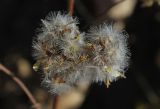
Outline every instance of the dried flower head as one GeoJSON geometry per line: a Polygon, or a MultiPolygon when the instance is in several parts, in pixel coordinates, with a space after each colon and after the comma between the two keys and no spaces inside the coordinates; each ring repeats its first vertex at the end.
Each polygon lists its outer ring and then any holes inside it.
{"type": "Polygon", "coordinates": [[[61,93],[62,88],[65,91],[71,84],[72,86],[74,82],[67,78],[71,78],[71,74],[75,79],[75,72],[79,72],[83,67],[83,62],[84,62],[81,58],[81,51],[83,43],[83,34],[80,34],[78,27],[75,25],[79,22],[78,21],[67,14],[62,14],[59,12],[56,14],[51,14],[45,19],[47,20],[42,20],[43,25],[42,29],[42,33],[38,35],[37,39],[33,42],[33,50],[34,48],[33,56],[36,58],[37,62],[34,67],[37,68],[36,66],[40,66],[42,71],[44,72],[44,79],[42,83],[49,88],[51,92],[56,93],[61,93]]]}
{"type": "Polygon", "coordinates": [[[114,29],[112,25],[110,25],[104,24],[97,27],[92,27],[89,31],[87,38],[86,36],[86,41],[87,43],[91,48],[89,53],[91,65],[97,67],[96,70],[98,67],[97,73],[101,74],[100,75],[99,79],[105,81],[108,87],[110,83],[118,77],[125,77],[124,74],[124,72],[128,65],[129,54],[127,46],[127,42],[126,40],[128,36],[122,32],[119,32],[114,29]],[[104,75],[106,75],[106,77],[104,80],[104,75]]]}
{"type": "Polygon", "coordinates": [[[42,33],[38,35],[37,39],[33,43],[33,55],[37,61],[34,67],[37,70],[40,66],[40,68],[44,73],[44,77],[42,83],[48,88],[50,92],[57,94],[63,93],[71,89],[80,82],[85,80],[86,81],[94,82],[101,81],[106,81],[107,85],[118,77],[124,77],[124,71],[128,64],[128,51],[126,41],[126,35],[120,32],[114,30],[111,25],[100,25],[99,27],[95,27],[90,29],[88,35],[84,37],[84,34],[80,32],[77,26],[78,22],[76,19],[67,14],[63,14],[59,12],[56,14],[51,14],[45,19],[47,20],[42,20],[43,25],[42,29],[42,33]]]}

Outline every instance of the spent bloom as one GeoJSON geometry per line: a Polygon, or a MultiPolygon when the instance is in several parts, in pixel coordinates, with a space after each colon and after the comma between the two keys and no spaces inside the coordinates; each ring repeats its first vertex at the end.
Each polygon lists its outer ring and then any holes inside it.
{"type": "Polygon", "coordinates": [[[95,66],[95,69],[99,69],[94,71],[97,71],[100,75],[100,77],[99,78],[101,80],[106,81],[107,86],[118,77],[125,77],[124,74],[125,71],[128,65],[129,54],[127,46],[127,40],[126,40],[128,36],[122,32],[120,32],[114,29],[112,25],[103,24],[97,27],[93,27],[89,30],[88,34],[85,39],[85,40],[87,44],[90,48],[88,54],[90,57],[90,61],[92,66],[95,66]],[[105,79],[102,75],[106,75],[105,79]],[[100,78],[102,77],[104,78],[100,78]]]}
{"type": "Polygon", "coordinates": [[[49,91],[55,94],[60,94],[65,92],[71,89],[81,81],[87,81],[94,82],[103,81],[107,83],[108,87],[109,83],[117,79],[117,77],[124,77],[124,72],[128,64],[128,52],[126,40],[127,36],[121,32],[115,31],[111,25],[104,24],[97,27],[92,27],[86,35],[80,32],[77,25],[78,23],[77,19],[72,17],[68,14],[63,14],[59,12],[58,13],[50,14],[45,20],[41,20],[43,25],[41,29],[42,31],[33,42],[33,55],[37,61],[35,65],[34,64],[34,69],[39,69],[44,72],[42,84],[49,89],[49,91]]]}
{"type": "Polygon", "coordinates": [[[67,14],[62,14],[59,12],[57,13],[51,14],[44,20],[42,20],[43,25],[42,29],[42,33],[39,34],[36,40],[34,40],[33,45],[33,55],[37,61],[37,62],[34,67],[40,67],[41,69],[44,73],[44,78],[42,82],[51,92],[56,93],[60,93],[66,90],[70,89],[71,85],[74,85],[74,81],[76,81],[76,74],[80,72],[80,71],[83,67],[83,62],[81,54],[81,51],[83,43],[83,34],[80,33],[78,28],[77,25],[78,21],[67,14]],[[69,78],[73,78],[71,82],[69,78]]]}

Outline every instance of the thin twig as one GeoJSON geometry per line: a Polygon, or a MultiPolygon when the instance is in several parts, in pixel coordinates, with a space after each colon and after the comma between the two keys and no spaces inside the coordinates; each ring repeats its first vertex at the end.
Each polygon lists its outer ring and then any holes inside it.
{"type": "Polygon", "coordinates": [[[74,0],[68,0],[68,10],[70,15],[72,16],[74,11],[74,0]]]}
{"type": "Polygon", "coordinates": [[[57,109],[58,101],[58,96],[56,94],[53,98],[53,107],[52,105],[53,108],[51,109],[57,109]]]}
{"type": "Polygon", "coordinates": [[[5,65],[0,64],[0,70],[4,72],[2,73],[4,73],[12,78],[12,80],[16,82],[19,87],[23,90],[28,97],[31,102],[33,106],[33,108],[38,109],[40,109],[39,104],[38,104],[33,96],[29,90],[21,80],[17,77],[8,69],[4,66],[5,65]]]}

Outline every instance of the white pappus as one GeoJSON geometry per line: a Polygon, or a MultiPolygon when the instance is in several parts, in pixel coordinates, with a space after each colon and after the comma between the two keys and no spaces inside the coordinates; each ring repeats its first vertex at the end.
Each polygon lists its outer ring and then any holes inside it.
{"type": "Polygon", "coordinates": [[[64,93],[69,90],[70,90],[80,82],[83,81],[95,82],[102,81],[106,82],[107,86],[109,86],[110,82],[114,81],[119,77],[125,77],[124,74],[125,70],[128,66],[129,54],[127,46],[127,36],[121,32],[116,31],[111,25],[104,24],[97,27],[93,27],[89,30],[87,34],[80,32],[78,26],[77,27],[78,22],[76,18],[74,18],[68,14],[63,14],[59,12],[50,14],[45,20],[41,20],[43,25],[41,29],[42,31],[33,42],[33,55],[37,61],[33,66],[36,71],[39,69],[44,73],[42,84],[49,89],[50,93],[59,94],[64,93]]]}

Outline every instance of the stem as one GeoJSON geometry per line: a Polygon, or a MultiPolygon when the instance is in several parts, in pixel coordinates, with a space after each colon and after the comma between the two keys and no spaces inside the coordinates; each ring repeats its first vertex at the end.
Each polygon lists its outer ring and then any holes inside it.
{"type": "Polygon", "coordinates": [[[53,107],[52,105],[53,108],[51,109],[57,109],[58,101],[58,96],[56,94],[53,98],[53,107]]]}
{"type": "Polygon", "coordinates": [[[74,0],[68,0],[68,7],[69,15],[73,16],[71,15],[73,15],[74,7],[74,0]]]}
{"type": "Polygon", "coordinates": [[[23,82],[17,77],[8,69],[4,66],[5,65],[0,64],[0,70],[4,72],[2,73],[4,73],[12,78],[12,80],[16,82],[17,84],[24,92],[28,97],[31,102],[33,106],[33,108],[38,109],[40,109],[39,104],[38,104],[33,96],[29,90],[23,82]]]}

